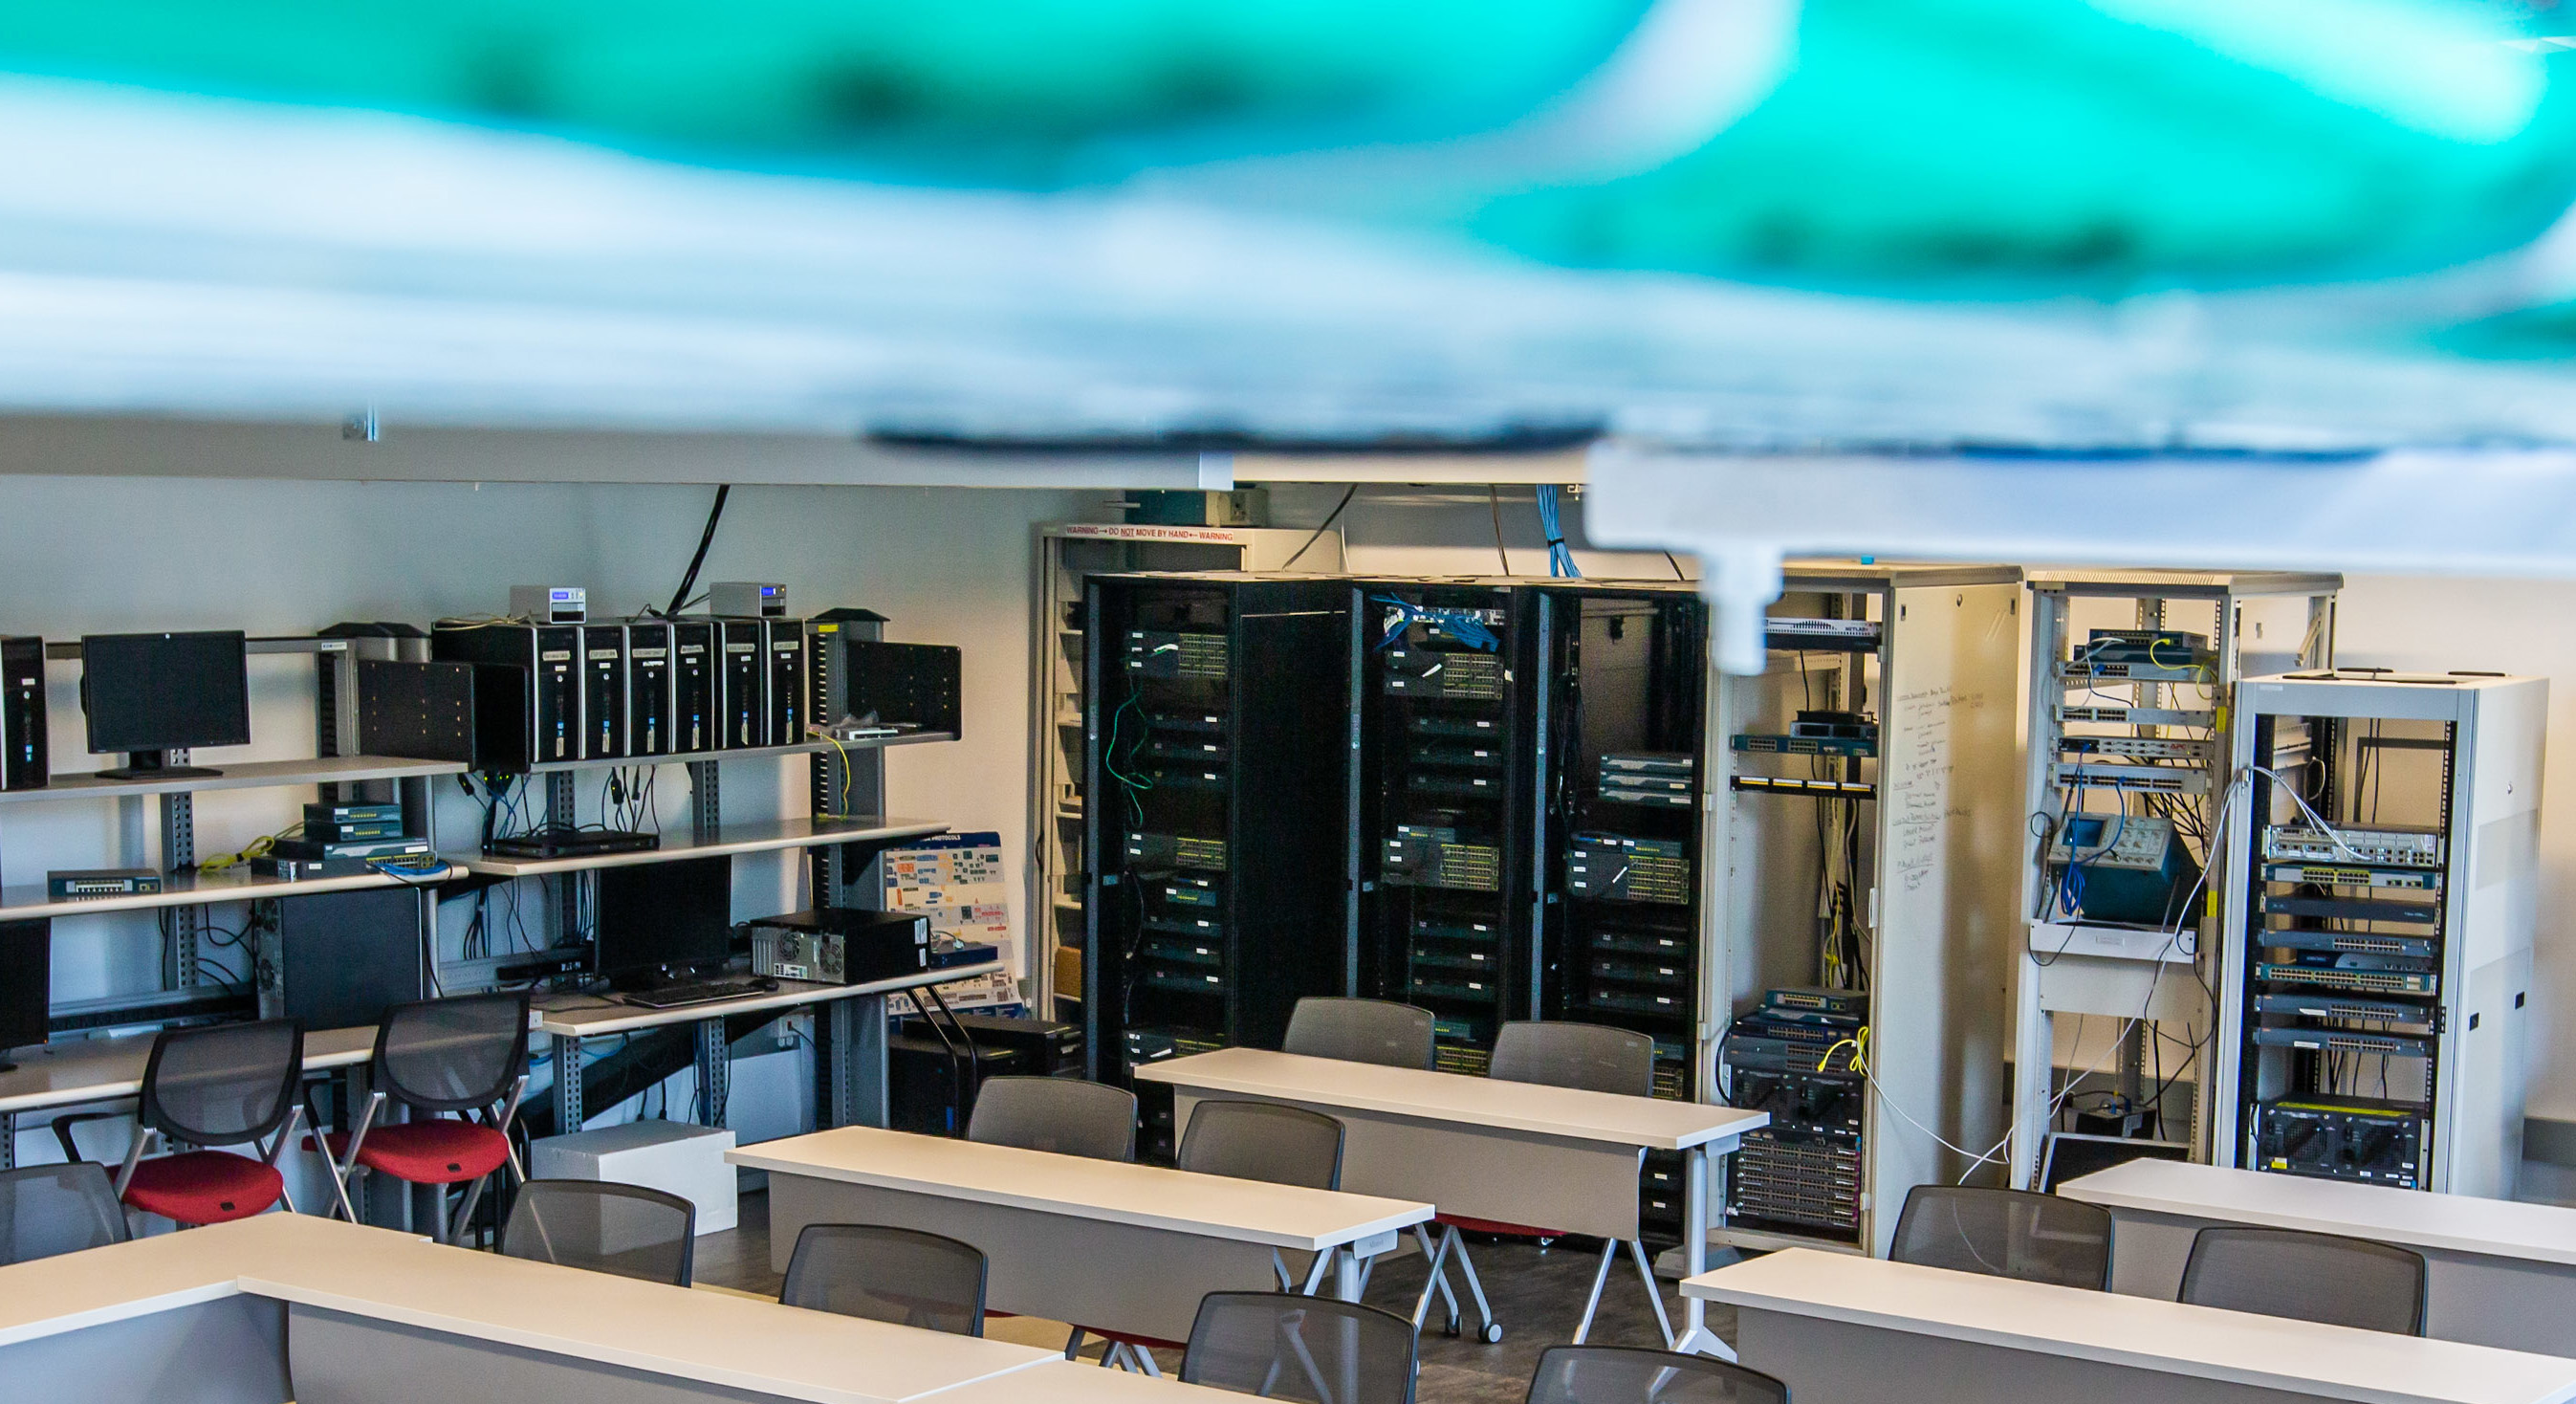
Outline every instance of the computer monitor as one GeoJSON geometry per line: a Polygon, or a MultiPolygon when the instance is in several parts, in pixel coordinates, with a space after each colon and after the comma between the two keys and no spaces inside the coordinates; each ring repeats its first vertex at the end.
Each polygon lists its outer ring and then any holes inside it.
{"type": "Polygon", "coordinates": [[[87,719],[87,748],[94,753],[127,753],[127,765],[98,772],[105,777],[127,779],[218,775],[218,770],[167,764],[168,750],[249,744],[250,732],[245,634],[238,631],[87,635],[82,640],[83,669],[81,696],[87,719]]]}
{"type": "Polygon", "coordinates": [[[47,920],[0,923],[0,1072],[14,1066],[6,1057],[12,1049],[44,1044],[49,1036],[50,924],[47,920]]]}
{"type": "Polygon", "coordinates": [[[719,856],[608,867],[598,870],[596,970],[618,988],[639,989],[721,968],[732,952],[730,858],[719,856]]]}
{"type": "Polygon", "coordinates": [[[2189,1160],[2191,1148],[2185,1143],[2053,1131],[2047,1137],[2041,1177],[2042,1192],[2054,1193],[2062,1183],[2139,1159],[2189,1160]]]}

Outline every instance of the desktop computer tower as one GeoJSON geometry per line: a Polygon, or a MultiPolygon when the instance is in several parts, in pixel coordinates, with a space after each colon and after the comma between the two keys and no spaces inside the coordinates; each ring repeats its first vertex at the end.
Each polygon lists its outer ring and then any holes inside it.
{"type": "Polygon", "coordinates": [[[717,733],[715,624],[707,620],[677,620],[668,625],[671,642],[671,749],[677,753],[696,753],[720,748],[721,741],[717,733]]]}
{"type": "Polygon", "coordinates": [[[532,764],[579,760],[583,754],[581,649],[582,625],[471,624],[437,628],[430,639],[433,659],[510,666],[524,671],[526,686],[522,702],[532,764]]]}
{"type": "Polygon", "coordinates": [[[0,923],[0,1068],[7,1067],[9,1049],[43,1044],[49,1035],[50,921],[42,920],[0,923]]]}
{"type": "Polygon", "coordinates": [[[379,1024],[389,1006],[429,998],[422,969],[420,893],[410,889],[372,889],[290,897],[277,901],[274,960],[276,1000],[262,999],[263,1011],[301,1020],[308,1030],[361,1027],[379,1024]]]}
{"type": "Polygon", "coordinates": [[[803,741],[809,716],[806,701],[808,634],[803,620],[773,618],[765,621],[766,658],[769,666],[766,681],[767,727],[771,745],[789,745],[803,741]]]}
{"type": "Polygon", "coordinates": [[[667,622],[638,619],[624,624],[627,715],[626,754],[638,757],[666,755],[673,750],[671,625],[667,622]]]}
{"type": "Polygon", "coordinates": [[[755,618],[732,618],[712,620],[718,641],[716,679],[717,715],[720,735],[716,744],[723,749],[755,748],[770,745],[767,706],[766,621],[755,618]]]}
{"type": "Polygon", "coordinates": [[[0,637],[0,749],[0,789],[15,790],[41,788],[48,784],[49,768],[43,639],[31,636],[0,637]]]}
{"type": "Polygon", "coordinates": [[[618,624],[590,624],[582,627],[583,672],[584,759],[608,759],[627,755],[627,690],[626,627],[618,624]]]}

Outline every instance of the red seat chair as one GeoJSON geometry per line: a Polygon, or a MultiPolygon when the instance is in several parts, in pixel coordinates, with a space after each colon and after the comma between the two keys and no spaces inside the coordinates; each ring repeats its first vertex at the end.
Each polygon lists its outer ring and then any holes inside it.
{"type": "Polygon", "coordinates": [[[295,1206],[275,1163],[304,1116],[296,1094],[302,1076],[303,1029],[295,1020],[269,1020],[160,1033],[155,1039],[141,1084],[138,1113],[139,1130],[115,1183],[120,1201],[190,1227],[251,1217],[283,1201],[291,1212],[295,1206]],[[196,1148],[146,1159],[151,1148],[164,1141],[196,1148]],[[210,1147],[239,1146],[261,1150],[257,1158],[210,1147]]]}
{"type": "Polygon", "coordinates": [[[469,1221],[489,1178],[505,1164],[525,1178],[508,1135],[526,1086],[529,996],[522,991],[421,1001],[392,1007],[381,1024],[370,1068],[372,1091],[354,1129],[323,1136],[340,1212],[357,1222],[348,1186],[355,1175],[369,1170],[411,1185],[467,1186],[452,1218],[444,1216],[435,1233],[441,1242],[453,1241],[469,1221]],[[383,1120],[389,1103],[399,1103],[416,1115],[399,1123],[383,1120]]]}

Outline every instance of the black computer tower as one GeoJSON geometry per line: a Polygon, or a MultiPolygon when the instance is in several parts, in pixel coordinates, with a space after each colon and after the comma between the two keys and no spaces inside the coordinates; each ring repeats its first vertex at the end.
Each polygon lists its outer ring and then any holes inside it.
{"type": "Polygon", "coordinates": [[[309,1031],[379,1024],[389,1006],[428,998],[423,971],[420,893],[408,888],[372,889],[288,897],[277,901],[278,975],[285,1016],[300,1019],[309,1031]]]}
{"type": "Polygon", "coordinates": [[[767,703],[766,621],[756,618],[725,618],[712,621],[718,642],[716,661],[716,711],[719,732],[718,747],[730,749],[770,746],[767,703]]]}
{"type": "Polygon", "coordinates": [[[50,780],[43,639],[31,636],[0,636],[0,789],[15,790],[44,788],[50,780]]]}
{"type": "Polygon", "coordinates": [[[765,654],[768,664],[765,693],[770,744],[787,745],[805,741],[805,726],[811,718],[806,702],[808,634],[804,620],[770,619],[765,621],[765,654]]]}
{"type": "Polygon", "coordinates": [[[716,749],[722,744],[717,729],[715,624],[707,620],[677,620],[669,625],[671,641],[671,732],[673,753],[696,753],[716,749]]]}
{"type": "Polygon", "coordinates": [[[6,1066],[10,1049],[44,1044],[49,1034],[50,922],[43,920],[0,923],[0,1066],[6,1066]]]}
{"type": "Polygon", "coordinates": [[[1483,1074],[1500,1023],[1537,1017],[1541,1002],[1534,734],[1529,663],[1535,648],[1535,614],[1525,593],[1508,582],[1374,580],[1352,586],[1359,620],[1361,773],[1357,830],[1363,846],[1359,909],[1360,993],[1426,1007],[1434,1013],[1439,1067],[1456,1072],[1483,1074]]]}
{"type": "Polygon", "coordinates": [[[625,625],[609,623],[582,626],[583,669],[582,674],[584,730],[583,755],[585,759],[612,759],[627,756],[628,686],[625,625]]]}
{"type": "Polygon", "coordinates": [[[638,757],[666,755],[673,749],[672,707],[671,624],[662,621],[640,619],[628,621],[625,627],[627,722],[627,754],[638,757]]]}
{"type": "MultiPolygon", "coordinates": [[[[1124,1083],[1133,1064],[1211,1046],[1277,1047],[1298,997],[1349,992],[1353,861],[1349,826],[1353,623],[1349,587],[1338,582],[1213,575],[1093,576],[1088,585],[1086,851],[1096,856],[1086,880],[1085,1037],[1095,1076],[1124,1083]]],[[[1143,1096],[1144,1153],[1170,1154],[1168,1097],[1143,1096]]]]}
{"type": "Polygon", "coordinates": [[[583,752],[582,683],[581,662],[583,625],[539,626],[479,623],[440,627],[432,633],[431,648],[434,659],[510,666],[524,670],[527,683],[519,703],[524,707],[531,762],[548,763],[581,759],[583,752]]]}

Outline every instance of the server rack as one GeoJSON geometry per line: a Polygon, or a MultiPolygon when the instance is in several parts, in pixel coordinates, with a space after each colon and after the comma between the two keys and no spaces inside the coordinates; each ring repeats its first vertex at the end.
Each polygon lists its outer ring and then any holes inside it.
{"type": "MultiPolygon", "coordinates": [[[[1222,1045],[1277,1046],[1298,997],[1347,992],[1354,875],[1350,838],[1353,614],[1348,586],[1336,582],[1212,574],[1093,576],[1087,584],[1085,793],[1096,800],[1087,808],[1083,1014],[1093,1077],[1126,1083],[1135,1064],[1222,1045]]],[[[1170,1096],[1140,1084],[1141,1153],[1167,1158],[1174,1148],[1170,1096]]]]}
{"type": "Polygon", "coordinates": [[[1525,661],[1535,655],[1535,601],[1513,582],[1378,580],[1357,582],[1352,590],[1360,637],[1360,730],[1363,753],[1357,831],[1364,846],[1356,957],[1363,992],[1420,1005],[1435,1013],[1438,1066],[1447,1071],[1482,1075],[1501,1022],[1541,1016],[1540,871],[1536,861],[1534,695],[1525,661]]]}
{"type": "Polygon", "coordinates": [[[2491,674],[2418,676],[2320,671],[2251,679],[2238,688],[2233,743],[2244,789],[2230,830],[2213,1139],[2218,1164],[2493,1198],[2512,1198],[2521,1157],[2547,680],[2491,674]]]}

